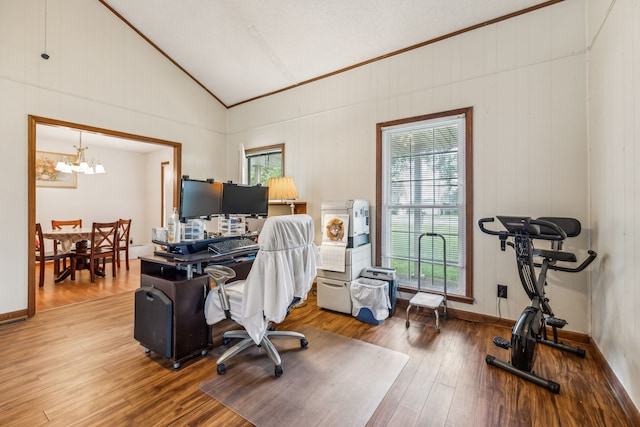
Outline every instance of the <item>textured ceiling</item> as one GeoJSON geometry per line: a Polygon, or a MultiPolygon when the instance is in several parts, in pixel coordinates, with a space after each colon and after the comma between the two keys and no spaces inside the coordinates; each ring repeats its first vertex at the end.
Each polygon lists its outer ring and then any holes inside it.
{"type": "Polygon", "coordinates": [[[278,91],[421,43],[548,2],[537,0],[134,0],[100,0],[156,46],[227,107],[278,91]]]}

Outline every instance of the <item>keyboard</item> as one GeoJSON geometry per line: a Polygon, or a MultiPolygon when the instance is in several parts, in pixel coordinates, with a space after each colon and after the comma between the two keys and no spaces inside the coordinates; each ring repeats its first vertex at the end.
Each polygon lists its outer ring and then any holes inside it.
{"type": "Polygon", "coordinates": [[[208,244],[208,250],[218,255],[224,255],[253,250],[258,250],[259,246],[256,242],[250,239],[246,238],[240,238],[238,239],[227,239],[211,243],[208,244]]]}

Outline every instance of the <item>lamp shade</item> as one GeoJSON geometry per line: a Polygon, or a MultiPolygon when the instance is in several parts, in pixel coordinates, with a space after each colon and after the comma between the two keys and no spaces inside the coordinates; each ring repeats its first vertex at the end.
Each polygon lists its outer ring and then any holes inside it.
{"type": "Polygon", "coordinates": [[[270,178],[268,182],[269,194],[269,200],[293,200],[298,198],[298,193],[294,182],[292,177],[277,177],[275,178],[270,178]]]}

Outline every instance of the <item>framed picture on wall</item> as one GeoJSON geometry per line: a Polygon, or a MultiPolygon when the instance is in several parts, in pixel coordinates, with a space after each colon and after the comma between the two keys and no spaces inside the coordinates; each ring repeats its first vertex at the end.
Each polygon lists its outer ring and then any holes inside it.
{"type": "Polygon", "coordinates": [[[65,173],[55,170],[56,165],[59,161],[72,159],[76,156],[72,154],[56,153],[52,152],[36,151],[35,169],[36,187],[69,188],[77,188],[77,177],[75,173],[65,173]]]}

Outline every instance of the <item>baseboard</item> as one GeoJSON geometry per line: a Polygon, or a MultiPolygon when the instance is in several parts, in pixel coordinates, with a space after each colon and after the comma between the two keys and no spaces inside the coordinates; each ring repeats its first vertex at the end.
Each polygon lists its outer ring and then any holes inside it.
{"type": "MultiPolygon", "coordinates": [[[[494,316],[476,313],[447,307],[447,315],[450,317],[477,323],[490,324],[501,327],[512,328],[515,324],[516,320],[506,319],[502,319],[494,316]]],[[[586,334],[572,331],[558,330],[558,338],[579,343],[589,343],[590,337],[586,334]]],[[[402,299],[398,299],[396,303],[397,306],[404,307],[405,311],[408,304],[408,300],[402,299]]],[[[548,337],[552,337],[552,328],[547,328],[548,337]]]]}
{"type": "Polygon", "coordinates": [[[593,349],[593,357],[604,373],[608,383],[616,398],[632,425],[640,426],[640,412],[631,399],[613,371],[604,356],[595,342],[590,337],[589,341],[593,349]]]}
{"type": "Polygon", "coordinates": [[[28,319],[28,314],[26,309],[17,311],[5,313],[0,313],[0,326],[14,323],[28,319]]]}
{"type": "Polygon", "coordinates": [[[145,244],[138,244],[129,246],[129,259],[136,259],[141,256],[152,256],[155,249],[155,245],[151,243],[147,243],[145,244]]]}

